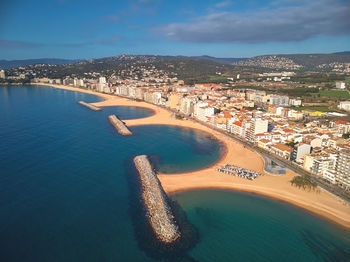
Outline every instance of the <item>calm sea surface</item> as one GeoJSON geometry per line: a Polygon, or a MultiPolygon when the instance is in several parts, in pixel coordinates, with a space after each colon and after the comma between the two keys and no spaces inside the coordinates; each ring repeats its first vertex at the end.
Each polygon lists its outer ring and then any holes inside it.
{"type": "MultiPolygon", "coordinates": [[[[0,87],[0,262],[83,261],[156,261],[139,248],[140,232],[135,232],[130,210],[133,205],[133,192],[129,191],[127,171],[132,156],[148,153],[161,172],[172,173],[194,170],[210,165],[220,158],[220,144],[205,133],[188,129],[166,126],[146,126],[130,127],[134,135],[129,137],[119,136],[106,117],[113,113],[124,119],[139,118],[151,115],[152,111],[134,107],[109,107],[97,113],[77,104],[80,99],[89,102],[100,101],[96,96],[46,87],[22,86],[0,87]]],[[[175,194],[172,198],[178,202],[199,232],[199,241],[186,257],[178,257],[178,261],[350,261],[350,232],[292,206],[259,196],[234,192],[210,190],[201,190],[175,194]]]]}

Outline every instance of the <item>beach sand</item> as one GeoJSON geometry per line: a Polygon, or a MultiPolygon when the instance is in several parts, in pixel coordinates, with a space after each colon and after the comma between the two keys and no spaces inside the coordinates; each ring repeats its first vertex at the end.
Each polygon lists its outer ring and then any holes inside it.
{"type": "Polygon", "coordinates": [[[302,208],[338,224],[350,229],[350,204],[322,189],[318,192],[299,189],[291,185],[290,181],[296,174],[289,170],[286,175],[278,176],[272,176],[263,172],[264,162],[261,156],[256,152],[243,146],[243,145],[229,137],[191,120],[178,120],[171,117],[172,113],[160,107],[144,102],[139,102],[111,95],[96,92],[88,90],[58,85],[51,85],[47,84],[47,86],[97,95],[106,100],[92,104],[99,107],[108,106],[134,106],[148,108],[153,110],[155,114],[146,118],[129,120],[124,121],[128,126],[143,125],[173,125],[197,129],[211,134],[225,146],[226,150],[221,159],[213,165],[207,168],[191,172],[178,174],[159,174],[159,178],[165,191],[169,194],[187,190],[204,189],[218,189],[242,191],[253,193],[284,201],[302,208]],[[252,181],[220,173],[215,169],[225,164],[230,164],[253,170],[263,174],[264,175],[252,181]]]}

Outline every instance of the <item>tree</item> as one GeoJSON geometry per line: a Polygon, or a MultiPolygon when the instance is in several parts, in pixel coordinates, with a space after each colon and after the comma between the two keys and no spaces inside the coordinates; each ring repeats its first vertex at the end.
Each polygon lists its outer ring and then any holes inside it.
{"type": "Polygon", "coordinates": [[[175,117],[176,119],[183,120],[184,118],[182,115],[178,114],[176,114],[175,117]]]}
{"type": "Polygon", "coordinates": [[[295,187],[306,189],[313,190],[313,191],[317,188],[317,184],[316,183],[311,181],[310,178],[309,178],[305,176],[295,176],[290,182],[292,186],[297,186],[295,187]]]}

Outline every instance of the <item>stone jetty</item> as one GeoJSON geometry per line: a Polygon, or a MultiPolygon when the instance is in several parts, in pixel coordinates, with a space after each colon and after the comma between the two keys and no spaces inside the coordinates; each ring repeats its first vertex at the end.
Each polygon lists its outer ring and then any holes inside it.
{"type": "Polygon", "coordinates": [[[83,101],[79,101],[78,103],[94,111],[101,111],[102,109],[93,105],[90,104],[83,101]]]}
{"type": "Polygon", "coordinates": [[[132,133],[122,121],[115,115],[109,115],[108,118],[112,125],[115,127],[119,134],[126,136],[128,135],[132,135],[132,133]]]}
{"type": "Polygon", "coordinates": [[[155,234],[159,240],[166,244],[170,244],[179,239],[180,235],[181,236],[179,228],[176,223],[174,217],[173,213],[169,205],[167,196],[164,191],[161,184],[146,155],[139,155],[134,158],[134,163],[138,171],[142,189],[142,197],[148,218],[151,226],[155,234]]]}

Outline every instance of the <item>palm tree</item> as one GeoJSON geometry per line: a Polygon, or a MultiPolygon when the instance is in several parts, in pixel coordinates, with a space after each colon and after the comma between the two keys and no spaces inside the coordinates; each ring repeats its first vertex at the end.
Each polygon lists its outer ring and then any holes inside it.
{"type": "Polygon", "coordinates": [[[302,187],[305,191],[305,189],[314,190],[317,188],[317,184],[311,181],[308,177],[304,176],[295,176],[290,182],[292,186],[296,186],[296,187],[300,188],[302,187]]]}

